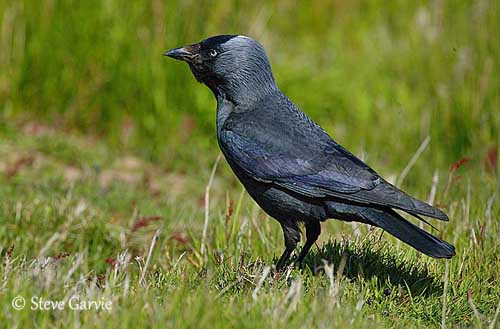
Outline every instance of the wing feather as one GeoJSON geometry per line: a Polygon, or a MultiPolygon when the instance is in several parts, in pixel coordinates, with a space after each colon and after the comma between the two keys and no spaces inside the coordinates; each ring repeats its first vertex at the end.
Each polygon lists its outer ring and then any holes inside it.
{"type": "Polygon", "coordinates": [[[354,202],[392,207],[403,210],[414,215],[423,215],[447,221],[447,216],[442,211],[412,197],[401,191],[381,178],[375,171],[332,139],[326,132],[286,99],[275,105],[261,104],[278,109],[274,111],[259,111],[259,107],[252,111],[232,112],[219,132],[219,143],[224,154],[248,175],[256,180],[275,184],[285,189],[310,197],[334,197],[354,202]],[[292,111],[280,111],[284,107],[292,111]]]}

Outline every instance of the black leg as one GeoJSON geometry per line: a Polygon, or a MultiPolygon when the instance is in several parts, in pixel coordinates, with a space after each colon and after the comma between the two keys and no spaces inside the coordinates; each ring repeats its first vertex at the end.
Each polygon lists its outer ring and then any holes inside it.
{"type": "Polygon", "coordinates": [[[285,245],[285,250],[279,260],[276,266],[276,270],[279,272],[283,270],[291,254],[295,249],[297,245],[300,240],[300,232],[296,223],[281,223],[284,235],[285,245]]]}
{"type": "Polygon", "coordinates": [[[278,261],[276,265],[276,270],[279,272],[281,272],[284,268],[290,256],[294,249],[290,249],[286,248],[278,261]]]}
{"type": "Polygon", "coordinates": [[[315,222],[309,222],[305,224],[306,232],[306,237],[307,239],[299,255],[295,261],[298,263],[302,262],[312,246],[318,238],[321,232],[321,227],[320,222],[319,222],[313,221],[315,222]]]}

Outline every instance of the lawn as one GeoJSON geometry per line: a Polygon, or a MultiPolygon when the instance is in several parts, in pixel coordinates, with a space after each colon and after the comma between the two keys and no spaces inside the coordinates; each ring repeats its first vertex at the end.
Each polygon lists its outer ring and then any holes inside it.
{"type": "Polygon", "coordinates": [[[499,10],[497,1],[437,1],[433,2],[323,1],[307,5],[267,1],[258,6],[251,2],[138,1],[126,6],[116,1],[23,1],[1,2],[0,13],[0,327],[123,327],[270,328],[349,327],[361,328],[414,327],[499,327],[500,297],[500,187],[498,149],[500,143],[499,10]],[[280,88],[338,141],[404,190],[445,210],[451,222],[430,222],[437,228],[423,227],[457,246],[457,255],[449,261],[430,259],[378,229],[331,220],[322,224],[323,233],[302,267],[291,267],[278,275],[272,267],[284,248],[281,227],[252,201],[219,153],[215,135],[215,101],[207,88],[195,82],[186,66],[160,56],[165,50],[219,33],[240,33],[253,36],[265,45],[280,88]]]}

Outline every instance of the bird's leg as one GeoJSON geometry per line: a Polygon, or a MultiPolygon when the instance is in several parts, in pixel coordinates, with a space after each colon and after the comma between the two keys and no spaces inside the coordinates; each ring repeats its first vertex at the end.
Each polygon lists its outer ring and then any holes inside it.
{"type": "Polygon", "coordinates": [[[283,270],[291,254],[295,249],[297,245],[300,240],[300,232],[296,223],[281,223],[282,229],[283,229],[285,245],[285,249],[276,266],[276,270],[279,272],[283,270]]]}
{"type": "Polygon", "coordinates": [[[308,222],[305,224],[306,232],[306,241],[299,255],[296,259],[295,262],[297,263],[301,263],[304,259],[313,244],[315,243],[319,236],[321,232],[321,226],[319,221],[310,221],[312,222],[308,222]]]}
{"type": "Polygon", "coordinates": [[[292,248],[286,248],[278,261],[276,265],[276,268],[277,272],[281,272],[284,268],[290,256],[294,249],[292,248]]]}

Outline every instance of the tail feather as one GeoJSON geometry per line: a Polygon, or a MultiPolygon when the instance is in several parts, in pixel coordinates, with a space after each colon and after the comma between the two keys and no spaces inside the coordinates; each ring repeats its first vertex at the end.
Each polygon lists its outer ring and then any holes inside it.
{"type": "Polygon", "coordinates": [[[327,213],[330,218],[335,218],[346,221],[357,221],[376,226],[381,228],[410,246],[427,255],[436,258],[452,258],[455,254],[455,249],[453,245],[436,237],[411,223],[405,219],[395,211],[388,207],[381,207],[375,208],[346,203],[330,200],[326,201],[327,213]]]}
{"type": "Polygon", "coordinates": [[[380,184],[380,192],[377,192],[383,200],[385,204],[395,208],[400,209],[410,214],[415,215],[421,215],[430,217],[445,221],[448,221],[448,216],[441,210],[411,196],[402,191],[396,187],[388,183],[380,184]]]}
{"type": "Polygon", "coordinates": [[[374,225],[383,229],[395,237],[423,253],[434,258],[451,258],[456,254],[454,246],[438,238],[409,222],[392,209],[385,209],[363,208],[361,215],[365,220],[370,222],[374,225]]]}
{"type": "Polygon", "coordinates": [[[371,190],[361,190],[358,192],[351,194],[344,194],[338,193],[334,196],[356,202],[371,204],[381,206],[386,206],[402,210],[412,215],[420,215],[430,217],[444,221],[449,221],[448,216],[441,210],[415,198],[405,193],[389,183],[384,181],[371,190]]]}

